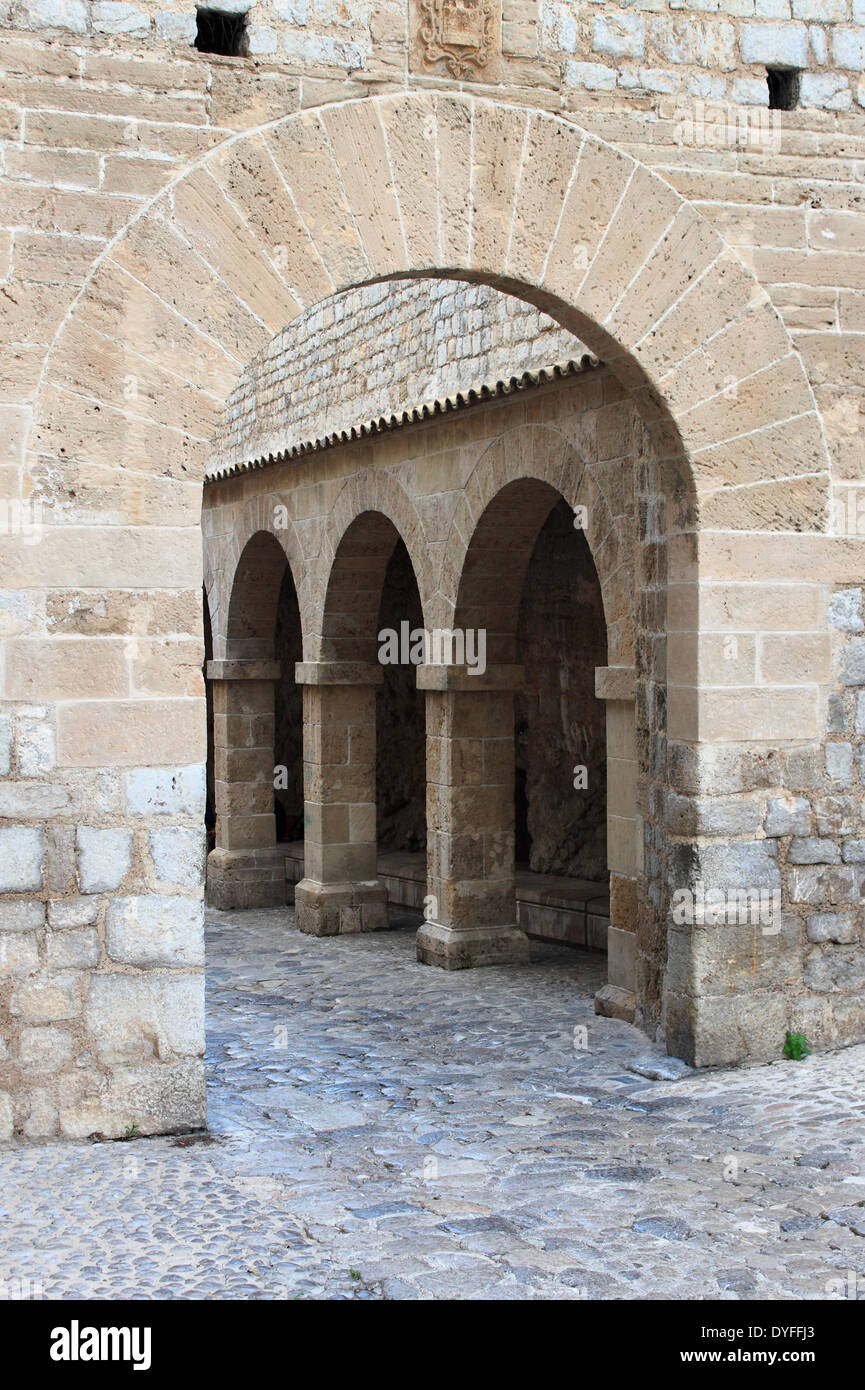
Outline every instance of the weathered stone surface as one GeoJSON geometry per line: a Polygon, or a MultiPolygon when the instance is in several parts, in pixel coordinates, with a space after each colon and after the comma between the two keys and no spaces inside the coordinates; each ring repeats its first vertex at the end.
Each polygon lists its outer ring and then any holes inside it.
{"type": "Polygon", "coordinates": [[[204,1040],[202,1011],[203,981],[202,976],[145,974],[137,976],[109,973],[91,975],[88,985],[85,1020],[88,1031],[94,1039],[99,1059],[104,1062],[141,1062],[154,1056],[164,1061],[177,1057],[195,1057],[203,1054],[204,1040]]]}
{"type": "Polygon", "coordinates": [[[826,769],[828,777],[846,784],[851,780],[853,772],[853,748],[849,743],[828,743],[825,752],[826,769]]]}
{"type": "Polygon", "coordinates": [[[203,827],[199,830],[174,828],[149,832],[148,845],[157,881],[187,888],[198,888],[202,883],[204,872],[205,850],[205,833],[203,827]]]}
{"type": "Polygon", "coordinates": [[[829,993],[836,992],[847,993],[860,992],[865,985],[865,955],[855,947],[841,951],[829,953],[814,951],[806,957],[804,975],[806,985],[816,993],[829,993]]]}
{"type": "Polygon", "coordinates": [[[81,976],[76,972],[71,971],[60,974],[56,973],[20,982],[16,985],[10,997],[9,1009],[12,1016],[31,1023],[47,1023],[75,1019],[81,1015],[81,976]]]}
{"type": "Polygon", "coordinates": [[[79,827],[77,833],[78,881],[82,894],[94,894],[118,889],[130,868],[132,835],[129,831],[88,827],[79,827]]]}
{"type": "Polygon", "coordinates": [[[67,968],[84,969],[95,968],[100,962],[100,945],[98,935],[95,929],[87,927],[63,930],[58,936],[51,932],[47,939],[47,963],[49,968],[62,970],[67,968]]]}
{"type": "Polygon", "coordinates": [[[79,896],[48,903],[48,924],[54,930],[63,930],[93,925],[97,918],[99,909],[99,898],[95,895],[79,896]]]}
{"type": "Polygon", "coordinates": [[[775,889],[781,883],[776,843],[769,839],[722,844],[700,845],[693,848],[678,847],[671,856],[672,880],[677,886],[686,887],[702,879],[707,887],[720,889],[738,887],[775,889]]]}
{"type": "Polygon", "coordinates": [[[834,840],[811,837],[805,837],[793,838],[788,851],[788,861],[792,864],[830,864],[840,862],[841,856],[840,848],[834,840]]]}
{"type": "Polygon", "coordinates": [[[15,932],[0,936],[0,976],[4,979],[17,976],[31,976],[39,971],[39,954],[38,943],[33,935],[15,932]]]}
{"type": "Polygon", "coordinates": [[[865,638],[853,638],[846,645],[842,653],[841,680],[845,686],[856,686],[865,684],[865,638]]]}
{"type": "Polygon", "coordinates": [[[764,825],[766,836],[777,837],[789,834],[799,837],[807,837],[810,827],[810,803],[804,798],[789,797],[771,799],[768,804],[764,825]]]}
{"type": "Polygon", "coordinates": [[[854,632],[859,632],[863,631],[862,591],[858,588],[839,590],[833,596],[829,606],[829,621],[835,627],[843,631],[854,632]]]}
{"type": "Polygon", "coordinates": [[[45,907],[43,903],[35,900],[8,900],[0,900],[0,931],[33,931],[45,923],[45,907]]]}
{"type": "Polygon", "coordinates": [[[660,1055],[643,1054],[627,1064],[626,1069],[651,1080],[662,1081],[679,1081],[693,1074],[692,1069],[678,1059],[660,1055]]]}
{"type": "Polygon", "coordinates": [[[165,815],[203,815],[205,790],[205,769],[197,765],[189,767],[182,767],[172,771],[146,768],[134,769],[124,774],[124,788],[128,812],[134,816],[165,815]]]}
{"type": "Polygon", "coordinates": [[[636,1002],[633,992],[618,986],[607,984],[600,988],[595,996],[594,1002],[595,1012],[601,1016],[613,1018],[630,1023],[634,1022],[636,1010],[636,1002]]]}
{"type": "Polygon", "coordinates": [[[109,904],[105,927],[106,950],[111,959],[119,963],[140,966],[186,966],[203,964],[204,955],[203,934],[203,904],[197,899],[177,897],[139,896],[130,898],[116,897],[109,904]]]}
{"type": "Polygon", "coordinates": [[[24,892],[40,889],[42,884],[43,832],[41,828],[25,826],[0,827],[0,893],[24,892]]]}
{"type": "Polygon", "coordinates": [[[60,1132],[71,1138],[83,1138],[95,1134],[116,1138],[122,1137],[132,1126],[127,1116],[136,1115],[134,1124],[138,1134],[201,1128],[207,1119],[203,1069],[199,1060],[153,1064],[142,1067],[116,1067],[109,1076],[94,1077],[91,1086],[78,1102],[60,1106],[60,1132]]]}
{"type": "Polygon", "coordinates": [[[4,717],[0,717],[0,777],[8,776],[11,770],[13,739],[13,728],[11,719],[4,717]]]}
{"type": "Polygon", "coordinates": [[[846,944],[858,942],[860,935],[858,915],[849,912],[834,914],[817,914],[807,919],[807,935],[810,942],[834,942],[846,944]]]}
{"type": "Polygon", "coordinates": [[[23,1028],[20,1037],[20,1059],[22,1064],[32,1068],[36,1071],[51,1072],[59,1070],[71,1060],[74,1050],[72,1035],[63,1029],[51,1026],[23,1028]]]}

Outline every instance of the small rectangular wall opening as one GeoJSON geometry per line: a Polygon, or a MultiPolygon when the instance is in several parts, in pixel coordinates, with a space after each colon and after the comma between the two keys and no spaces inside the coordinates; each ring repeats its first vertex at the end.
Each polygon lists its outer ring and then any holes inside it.
{"type": "Polygon", "coordinates": [[[198,8],[196,12],[197,20],[197,32],[194,46],[201,52],[226,56],[248,56],[248,42],[246,30],[246,13],[229,13],[211,8],[198,8]]]}
{"type": "Polygon", "coordinates": [[[791,110],[796,108],[799,100],[800,82],[800,70],[789,68],[767,68],[767,81],[769,93],[769,108],[777,110],[791,110]]]}

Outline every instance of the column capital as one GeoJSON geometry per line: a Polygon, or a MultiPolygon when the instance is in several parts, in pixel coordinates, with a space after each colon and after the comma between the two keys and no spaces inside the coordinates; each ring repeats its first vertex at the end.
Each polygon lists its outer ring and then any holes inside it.
{"type": "Polygon", "coordinates": [[[378,685],[383,683],[383,671],[380,665],[370,662],[358,661],[354,662],[332,661],[310,662],[304,661],[295,664],[295,682],[300,685],[322,686],[335,685],[345,686],[370,685],[378,685]]]}
{"type": "Polygon", "coordinates": [[[421,690],[444,691],[462,691],[478,693],[519,689],[524,681],[524,667],[520,665],[490,665],[481,674],[475,666],[431,664],[417,666],[417,687],[421,690]]]}
{"type": "Polygon", "coordinates": [[[610,701],[634,701],[636,697],[636,671],[634,666],[608,666],[595,668],[595,694],[597,698],[610,701]]]}
{"type": "Polygon", "coordinates": [[[281,675],[281,664],[274,660],[232,659],[230,660],[212,660],[207,662],[206,673],[209,680],[234,681],[251,681],[278,680],[281,675]]]}

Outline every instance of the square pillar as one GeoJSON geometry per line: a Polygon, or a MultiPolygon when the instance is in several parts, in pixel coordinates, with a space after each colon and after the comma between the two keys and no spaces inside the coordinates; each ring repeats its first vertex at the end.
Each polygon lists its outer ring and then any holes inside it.
{"type": "Polygon", "coordinates": [[[209,661],[206,672],[213,689],[216,841],[207,863],[207,901],[220,909],[280,906],[287,902],[284,857],[277,843],[274,812],[274,703],[276,683],[281,673],[278,662],[259,660],[209,661]]]}
{"type": "Polygon", "coordinates": [[[300,931],[321,936],[388,928],[386,888],[377,879],[376,779],[376,689],[383,679],[381,667],[367,662],[303,662],[296,665],[296,680],[303,685],[304,723],[305,860],[304,877],[295,889],[296,919],[300,931]]]}
{"type": "Polygon", "coordinates": [[[424,666],[418,670],[418,687],[427,690],[427,756],[428,918],[417,934],[417,959],[449,970],[508,963],[528,958],[528,939],[517,927],[514,856],[514,690],[522,679],[522,667],[511,666],[490,667],[481,675],[466,667],[424,666]]]}

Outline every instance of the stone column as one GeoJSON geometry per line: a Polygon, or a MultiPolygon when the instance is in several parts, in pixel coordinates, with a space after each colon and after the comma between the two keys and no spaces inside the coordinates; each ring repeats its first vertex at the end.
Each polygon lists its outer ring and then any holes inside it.
{"type": "Polygon", "coordinates": [[[528,939],[517,927],[514,857],[514,690],[522,680],[521,666],[495,666],[478,675],[465,666],[423,666],[418,671],[418,687],[427,691],[427,778],[428,896],[432,898],[430,915],[417,935],[418,960],[450,969],[514,962],[528,957],[528,939]]]}
{"type": "Polygon", "coordinates": [[[610,873],[610,924],[608,930],[608,984],[598,992],[595,1002],[596,1013],[634,1021],[636,1000],[636,964],[637,884],[642,865],[642,827],[637,807],[637,757],[635,723],[635,668],[622,666],[597,668],[595,674],[595,694],[606,702],[607,786],[607,854],[610,873]]]}
{"type": "Polygon", "coordinates": [[[297,925],[302,932],[319,936],[384,929],[388,926],[386,888],[377,879],[376,788],[376,687],[384,680],[381,667],[369,662],[298,662],[295,679],[303,686],[304,720],[305,855],[304,876],[295,891],[297,925]]]}
{"type": "Polygon", "coordinates": [[[206,670],[213,687],[216,844],[207,861],[207,901],[220,909],[281,906],[287,902],[284,855],[276,840],[274,808],[274,695],[281,668],[277,662],[262,660],[210,660],[206,670]]]}

